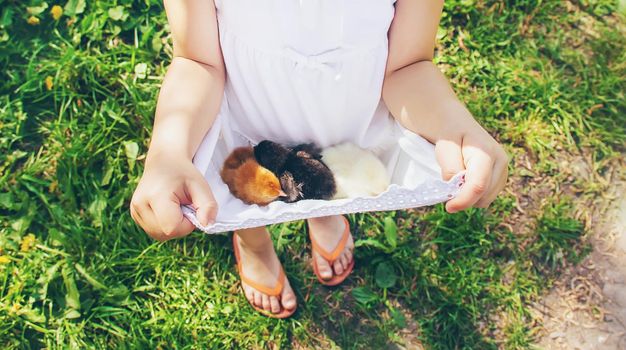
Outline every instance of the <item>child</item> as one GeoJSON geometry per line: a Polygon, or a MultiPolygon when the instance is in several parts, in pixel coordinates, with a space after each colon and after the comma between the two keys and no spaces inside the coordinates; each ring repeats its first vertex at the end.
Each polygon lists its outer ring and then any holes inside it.
{"type": "MultiPolygon", "coordinates": [[[[465,169],[465,184],[457,197],[447,202],[446,209],[451,213],[471,207],[487,207],[506,183],[508,158],[502,148],[476,121],[455,95],[444,76],[432,62],[437,29],[444,0],[415,1],[410,0],[164,0],[174,44],[174,58],[164,80],[159,97],[153,134],[143,175],[131,202],[131,216],[153,239],[166,240],[187,235],[195,228],[181,213],[180,204],[194,205],[201,224],[206,225],[215,219],[218,208],[206,180],[191,160],[225,102],[232,112],[228,117],[241,135],[251,135],[263,128],[262,134],[275,141],[311,141],[332,144],[361,131],[365,140],[368,127],[379,127],[392,117],[405,127],[434,144],[437,159],[445,180],[465,169]]],[[[264,227],[236,231],[233,238],[244,293],[254,308],[271,317],[287,317],[295,311],[297,301],[276,255],[269,235],[264,227]]],[[[347,277],[353,266],[353,241],[347,221],[341,215],[308,219],[315,273],[323,284],[336,285],[347,277]]]]}

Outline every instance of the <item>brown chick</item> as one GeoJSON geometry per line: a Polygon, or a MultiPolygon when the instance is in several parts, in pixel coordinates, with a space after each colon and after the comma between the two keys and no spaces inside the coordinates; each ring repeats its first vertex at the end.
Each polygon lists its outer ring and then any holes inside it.
{"type": "Polygon", "coordinates": [[[220,174],[222,179],[227,185],[231,193],[237,198],[248,204],[266,205],[280,197],[285,195],[281,188],[279,179],[272,172],[258,164],[255,159],[252,147],[241,147],[234,150],[227,158],[224,163],[220,174]]]}

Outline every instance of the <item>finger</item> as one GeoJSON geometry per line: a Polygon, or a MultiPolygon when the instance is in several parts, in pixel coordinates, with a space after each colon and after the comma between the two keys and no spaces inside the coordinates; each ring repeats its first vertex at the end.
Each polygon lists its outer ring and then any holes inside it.
{"type": "Polygon", "coordinates": [[[491,181],[491,185],[487,192],[475,205],[476,207],[483,208],[487,208],[497,197],[499,193],[504,187],[507,181],[508,175],[508,162],[506,157],[500,158],[494,163],[493,173],[491,181]]]}
{"type": "Polygon", "coordinates": [[[158,225],[150,207],[146,202],[141,204],[136,204],[132,205],[131,214],[132,216],[134,211],[134,217],[138,223],[144,230],[148,235],[155,239],[159,241],[164,241],[168,239],[165,237],[158,226],[158,225]]]}
{"type": "Polygon", "coordinates": [[[142,220],[140,215],[135,208],[136,205],[135,204],[131,202],[130,209],[130,213],[133,220],[140,226],[142,226],[142,220]]]}
{"type": "Polygon", "coordinates": [[[150,205],[153,211],[159,227],[162,233],[169,238],[176,238],[184,236],[190,233],[194,228],[194,226],[182,213],[178,199],[172,194],[173,198],[161,198],[151,201],[150,205]]]}
{"type": "Polygon", "coordinates": [[[143,220],[137,209],[135,209],[134,205],[131,205],[131,216],[135,222],[141,229],[145,231],[146,234],[153,238],[154,238],[152,234],[148,232],[147,227],[146,229],[146,224],[143,220]]]}
{"type": "Polygon", "coordinates": [[[467,159],[466,173],[465,178],[465,183],[456,197],[446,203],[446,207],[447,211],[452,213],[469,208],[481,199],[485,194],[490,184],[494,162],[491,156],[490,156],[483,151],[476,149],[471,158],[467,159]]]}
{"type": "Polygon", "coordinates": [[[195,179],[186,183],[189,195],[191,198],[192,203],[196,210],[196,214],[199,221],[204,227],[214,222],[217,214],[217,204],[215,200],[208,184],[203,177],[199,176],[199,179],[195,179]]]}
{"type": "Polygon", "coordinates": [[[452,177],[465,169],[463,162],[463,157],[460,142],[456,142],[449,140],[439,140],[435,146],[435,153],[437,161],[440,167],[443,180],[447,181],[451,179],[452,177]]]}

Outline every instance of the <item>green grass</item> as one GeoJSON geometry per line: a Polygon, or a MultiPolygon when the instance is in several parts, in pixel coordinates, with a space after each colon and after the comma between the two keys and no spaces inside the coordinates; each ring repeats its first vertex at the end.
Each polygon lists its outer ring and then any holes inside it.
{"type": "Polygon", "coordinates": [[[229,238],[196,233],[184,239],[163,244],[152,241],[133,223],[126,208],[142,170],[159,85],[172,51],[160,1],[62,1],[66,13],[56,22],[49,12],[56,2],[0,0],[0,348],[267,348],[313,348],[317,347],[376,348],[421,341],[427,349],[453,349],[530,348],[540,326],[530,309],[567,265],[579,262],[588,251],[586,215],[595,208],[583,204],[602,193],[624,153],[626,118],[626,43],[623,18],[618,15],[618,1],[601,0],[553,1],[448,0],[440,32],[437,60],[478,119],[503,143],[513,158],[508,189],[489,210],[471,210],[450,216],[440,206],[412,211],[354,215],[357,270],[343,287],[329,290],[317,284],[307,263],[309,254],[302,223],[272,226],[278,252],[299,298],[299,311],[291,320],[278,321],[255,314],[239,291],[229,238]],[[28,24],[30,16],[40,19],[38,24],[28,24]],[[581,160],[589,171],[580,171],[581,160]]]}

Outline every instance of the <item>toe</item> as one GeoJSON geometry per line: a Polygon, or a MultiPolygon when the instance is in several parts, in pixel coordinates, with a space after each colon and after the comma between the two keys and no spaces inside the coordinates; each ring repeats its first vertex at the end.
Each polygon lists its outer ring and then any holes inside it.
{"type": "Polygon", "coordinates": [[[248,286],[244,286],[244,293],[246,297],[249,302],[254,304],[254,294],[253,290],[249,287],[248,286]]]}
{"type": "Polygon", "coordinates": [[[282,294],[281,299],[282,305],[285,309],[292,310],[296,307],[296,298],[294,293],[289,284],[286,284],[282,294]]]}
{"type": "Polygon", "coordinates": [[[346,270],[349,264],[349,262],[347,258],[346,252],[343,252],[340,258],[341,265],[344,271],[346,270]]]}
{"type": "Polygon", "coordinates": [[[271,311],[269,296],[264,294],[262,294],[262,305],[263,309],[267,311],[271,311]]]}
{"type": "Polygon", "coordinates": [[[332,278],[333,274],[332,270],[327,260],[325,260],[322,256],[315,254],[317,255],[315,259],[316,259],[317,267],[321,277],[324,279],[328,279],[332,278]]]}
{"type": "Polygon", "coordinates": [[[340,259],[338,259],[333,263],[333,267],[336,274],[339,275],[343,273],[344,269],[342,266],[340,259]]]}
{"type": "Polygon", "coordinates": [[[345,251],[345,255],[348,263],[349,264],[352,262],[353,258],[353,254],[352,249],[348,249],[345,251]]]}
{"type": "Polygon", "coordinates": [[[256,291],[253,292],[254,296],[254,305],[257,307],[262,307],[263,303],[262,302],[262,295],[260,292],[256,291]]]}
{"type": "Polygon", "coordinates": [[[281,309],[279,301],[277,297],[273,296],[272,295],[269,299],[271,312],[274,313],[279,313],[281,309]]]}

